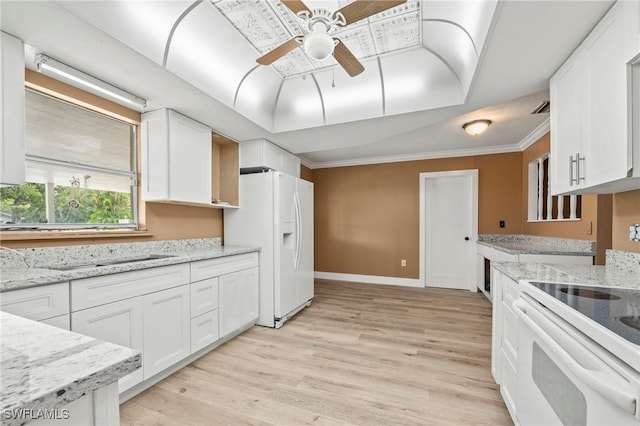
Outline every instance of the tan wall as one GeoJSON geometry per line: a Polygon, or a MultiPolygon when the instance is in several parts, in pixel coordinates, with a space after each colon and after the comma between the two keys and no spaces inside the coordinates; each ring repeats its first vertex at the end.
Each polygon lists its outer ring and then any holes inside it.
{"type": "Polygon", "coordinates": [[[301,165],[300,176],[301,178],[310,182],[313,182],[313,170],[303,165],[301,165]]]}
{"type": "Polygon", "coordinates": [[[629,241],[629,225],[640,223],[640,190],[626,192],[613,195],[613,221],[612,244],[613,249],[626,251],[640,253],[640,242],[633,242],[629,241]]]}
{"type": "Polygon", "coordinates": [[[520,233],[522,221],[520,203],[522,186],[521,179],[521,153],[504,154],[431,160],[312,170],[315,187],[315,271],[412,278],[418,278],[419,246],[419,172],[479,169],[479,233],[520,233]],[[407,267],[400,267],[400,259],[407,259],[407,267]],[[506,228],[499,228],[499,220],[505,220],[506,228]]]}
{"type": "MultiPolygon", "coordinates": [[[[0,235],[0,240],[3,246],[18,248],[86,244],[96,244],[174,239],[218,237],[222,237],[223,231],[223,215],[222,210],[203,207],[197,207],[169,204],[147,203],[141,203],[139,212],[141,229],[147,230],[136,236],[121,238],[96,238],[92,237],[82,238],[68,238],[62,237],[54,239],[38,240],[33,240],[34,232],[47,232],[51,235],[50,231],[34,231],[22,240],[7,240],[4,235],[0,235]]],[[[104,99],[27,69],[25,75],[26,84],[31,87],[116,117],[135,124],[140,124],[140,114],[136,112],[104,99]]],[[[7,231],[3,234],[9,235],[7,231]]]]}

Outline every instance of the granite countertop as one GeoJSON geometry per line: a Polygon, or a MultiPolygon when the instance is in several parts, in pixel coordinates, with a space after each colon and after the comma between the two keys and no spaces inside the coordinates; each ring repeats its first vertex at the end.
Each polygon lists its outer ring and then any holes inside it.
{"type": "Polygon", "coordinates": [[[0,405],[3,413],[2,424],[9,426],[24,424],[25,418],[7,418],[12,411],[7,410],[43,410],[60,408],[94,390],[114,382],[141,367],[141,354],[137,351],[6,313],[0,312],[1,359],[0,384],[0,405]]]}
{"type": "Polygon", "coordinates": [[[523,254],[546,255],[592,256],[596,256],[596,245],[594,241],[577,240],[561,238],[545,237],[515,234],[484,234],[479,236],[477,244],[499,250],[514,255],[523,254]]]}
{"type": "Polygon", "coordinates": [[[63,248],[41,252],[30,257],[40,256],[32,267],[26,267],[24,262],[2,267],[0,275],[0,292],[44,285],[78,279],[183,263],[254,252],[260,250],[256,247],[216,246],[203,247],[182,245],[158,247],[142,243],[137,244],[133,243],[126,246],[133,249],[126,249],[119,247],[113,252],[106,254],[103,246],[85,246],[87,251],[83,257],[78,257],[77,253],[71,253],[63,248]],[[116,261],[128,258],[140,258],[147,256],[163,256],[156,259],[127,263],[122,263],[103,266],[94,266],[101,261],[116,261]],[[95,265],[76,269],[60,271],[47,267],[66,267],[76,265],[95,265]]]}
{"type": "Polygon", "coordinates": [[[640,289],[640,276],[636,273],[613,266],[569,265],[562,264],[556,265],[529,263],[505,262],[492,262],[492,266],[510,278],[516,281],[523,280],[529,280],[578,284],[593,286],[599,286],[616,287],[634,289],[640,289]]]}

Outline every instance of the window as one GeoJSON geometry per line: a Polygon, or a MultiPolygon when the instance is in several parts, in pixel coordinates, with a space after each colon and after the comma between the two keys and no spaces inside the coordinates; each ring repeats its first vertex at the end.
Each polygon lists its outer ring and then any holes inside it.
{"type": "Polygon", "coordinates": [[[581,216],[581,195],[561,196],[552,196],[550,187],[549,158],[549,153],[529,162],[528,174],[529,178],[528,185],[528,222],[539,221],[579,220],[581,216]]]}
{"type": "Polygon", "coordinates": [[[137,224],[137,199],[135,155],[136,126],[35,91],[27,89],[26,94],[25,139],[26,165],[26,183],[22,185],[0,188],[0,228],[5,229],[136,228],[137,224]]]}

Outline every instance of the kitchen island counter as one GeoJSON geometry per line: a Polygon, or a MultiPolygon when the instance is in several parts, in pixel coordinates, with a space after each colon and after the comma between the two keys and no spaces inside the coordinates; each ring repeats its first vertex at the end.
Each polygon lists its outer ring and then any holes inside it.
{"type": "Polygon", "coordinates": [[[68,418],[73,424],[82,424],[87,418],[73,418],[80,413],[70,408],[69,404],[85,396],[93,397],[90,406],[102,410],[103,416],[109,407],[113,416],[117,414],[117,380],[141,367],[141,354],[137,351],[6,313],[0,311],[1,361],[0,403],[2,410],[2,424],[9,426],[20,425],[32,419],[45,418],[68,418]],[[105,400],[99,401],[101,395],[106,398],[106,387],[115,383],[115,394],[111,396],[111,407],[105,400]],[[113,414],[113,402],[116,410],[113,414]]]}

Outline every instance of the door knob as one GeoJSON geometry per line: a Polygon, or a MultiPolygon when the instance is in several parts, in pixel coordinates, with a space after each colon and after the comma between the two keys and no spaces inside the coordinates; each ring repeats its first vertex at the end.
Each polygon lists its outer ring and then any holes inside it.
{"type": "Polygon", "coordinates": [[[471,239],[468,237],[463,238],[466,240],[464,241],[468,241],[471,239]]]}

